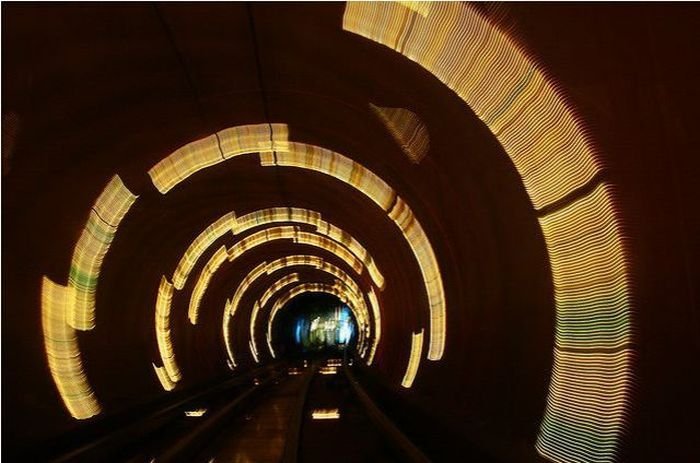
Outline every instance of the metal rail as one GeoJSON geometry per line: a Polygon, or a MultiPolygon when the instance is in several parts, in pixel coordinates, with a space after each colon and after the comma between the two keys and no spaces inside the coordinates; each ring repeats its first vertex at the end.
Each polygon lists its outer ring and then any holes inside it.
{"type": "Polygon", "coordinates": [[[47,460],[56,463],[60,463],[76,461],[109,461],[113,452],[139,438],[150,434],[181,415],[183,409],[190,404],[203,399],[209,398],[240,385],[262,374],[275,373],[275,368],[280,368],[279,363],[271,366],[257,369],[208,388],[195,394],[168,404],[137,419],[123,424],[116,421],[101,423],[102,427],[109,428],[110,432],[96,437],[89,442],[67,451],[59,456],[51,457],[47,460]]]}
{"type": "Polygon", "coordinates": [[[158,463],[165,463],[186,461],[190,461],[205,443],[212,436],[216,429],[229,419],[233,412],[243,404],[252,398],[252,396],[277,379],[281,374],[279,371],[263,381],[248,388],[234,399],[222,407],[216,412],[209,416],[198,426],[191,432],[184,436],[176,442],[163,454],[157,458],[158,463]]]}
{"type": "Polygon", "coordinates": [[[305,407],[307,400],[308,393],[311,382],[318,368],[314,363],[308,369],[305,374],[303,383],[293,412],[289,419],[289,423],[287,433],[282,461],[282,463],[296,463],[298,460],[298,455],[305,407]]]}
{"type": "Polygon", "coordinates": [[[365,409],[370,419],[377,428],[386,436],[389,443],[400,456],[407,462],[420,463],[429,463],[430,459],[417,447],[406,436],[379,408],[364,390],[347,366],[347,362],[344,362],[343,369],[356,396],[365,409]]]}

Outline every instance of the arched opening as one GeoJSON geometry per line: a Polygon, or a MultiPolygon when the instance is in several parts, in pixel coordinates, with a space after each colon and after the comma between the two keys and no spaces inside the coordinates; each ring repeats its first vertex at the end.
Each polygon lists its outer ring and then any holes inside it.
{"type": "Polygon", "coordinates": [[[304,293],[290,300],[279,313],[273,325],[273,335],[272,340],[279,357],[301,358],[332,357],[343,356],[346,352],[351,356],[357,347],[357,322],[349,306],[343,302],[336,296],[324,293],[304,293]]]}

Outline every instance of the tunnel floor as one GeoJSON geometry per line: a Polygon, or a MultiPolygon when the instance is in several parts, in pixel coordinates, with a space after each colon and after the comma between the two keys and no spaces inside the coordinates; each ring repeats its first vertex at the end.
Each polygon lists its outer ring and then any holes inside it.
{"type": "Polygon", "coordinates": [[[239,410],[231,420],[213,435],[194,461],[203,462],[267,463],[292,461],[315,462],[335,461],[340,462],[391,462],[402,461],[401,457],[393,452],[356,397],[342,368],[338,366],[328,367],[323,361],[317,361],[306,370],[299,368],[289,368],[286,375],[272,382],[258,398],[239,410]],[[316,413],[333,415],[337,411],[338,417],[314,418],[316,413]],[[297,430],[292,429],[295,425],[294,415],[301,411],[297,430]],[[289,456],[290,450],[296,446],[296,456],[289,456]],[[295,436],[295,430],[298,437],[295,442],[287,442],[295,436]]]}

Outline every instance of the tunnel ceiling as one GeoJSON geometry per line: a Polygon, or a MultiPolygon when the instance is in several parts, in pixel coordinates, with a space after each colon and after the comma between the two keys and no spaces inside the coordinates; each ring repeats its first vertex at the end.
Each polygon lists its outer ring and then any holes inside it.
{"type": "MultiPolygon", "coordinates": [[[[169,280],[188,246],[205,228],[230,211],[239,216],[278,206],[319,211],[323,220],[348,232],[367,250],[386,279],[386,288],[378,289],[366,271],[358,271],[329,250],[283,240],[265,243],[220,266],[202,298],[196,327],[187,319],[190,296],[198,277],[218,247],[232,247],[245,234],[223,236],[197,260],[182,290],[175,290],[169,320],[174,352],[183,378],[177,388],[192,387],[230,374],[221,324],[225,306],[255,266],[291,255],[317,255],[352,276],[364,293],[373,287],[381,304],[381,341],[372,367],[411,401],[449,423],[462,425],[486,448],[511,445],[498,456],[508,459],[532,458],[547,400],[555,342],[555,293],[551,265],[540,219],[519,172],[498,138],[467,103],[427,68],[384,45],[343,29],[344,4],[232,4],[194,5],[3,5],[3,284],[3,322],[4,369],[14,376],[3,388],[3,404],[15,423],[11,432],[21,444],[84,426],[67,415],[47,369],[40,315],[42,276],[66,286],[74,248],[93,204],[115,174],[138,199],[123,218],[101,268],[96,303],[96,327],[77,333],[86,375],[107,416],[163,395],[151,363],[161,364],[154,328],[154,309],[163,275],[169,280]],[[421,271],[409,242],[384,210],[359,190],[326,174],[292,167],[263,167],[257,154],[239,156],[193,174],[164,195],[156,189],[147,171],[182,146],[235,126],[287,124],[289,140],[334,151],[364,166],[383,180],[409,205],[431,243],[442,279],[448,320],[444,357],[435,362],[426,360],[431,312],[421,271]],[[427,154],[416,164],[376,108],[400,108],[419,134],[430,136],[427,154]],[[423,330],[424,356],[413,389],[401,391],[415,334],[423,330]]],[[[626,101],[637,97],[605,88],[600,77],[567,57],[577,51],[585,62],[611,68],[615,53],[600,54],[600,42],[591,45],[583,32],[592,15],[577,19],[577,9],[482,5],[472,7],[532,51],[540,50],[583,114],[607,122],[626,114],[626,101]],[[541,26],[558,22],[572,27],[559,50],[541,26]]],[[[282,276],[297,271],[301,281],[331,283],[333,278],[317,269],[294,266],[259,277],[242,296],[229,328],[240,369],[256,365],[248,346],[251,311],[263,293],[282,276]]],[[[604,180],[621,184],[622,195],[633,196],[641,178],[623,171],[633,154],[604,127],[593,131],[607,154],[604,180]]],[[[265,347],[265,319],[273,306],[273,299],[261,309],[256,327],[261,362],[273,360],[265,347]]],[[[603,28],[609,39],[622,14],[616,10],[603,28]]],[[[632,138],[636,128],[620,122],[622,137],[632,138]]],[[[638,224],[641,235],[652,235],[653,225],[638,224]]],[[[619,209],[634,211],[642,207],[630,200],[619,209]]],[[[654,367],[642,362],[637,378],[654,367]]],[[[652,258],[637,250],[637,262],[652,258]]],[[[645,22],[651,13],[634,10],[645,22]]],[[[641,314],[638,326],[653,322],[641,314]]],[[[596,190],[593,183],[582,194],[596,190]]]]}

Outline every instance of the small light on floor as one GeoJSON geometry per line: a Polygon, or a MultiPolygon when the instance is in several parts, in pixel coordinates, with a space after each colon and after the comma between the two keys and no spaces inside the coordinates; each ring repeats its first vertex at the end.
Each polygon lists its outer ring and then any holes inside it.
{"type": "Polygon", "coordinates": [[[316,409],[312,411],[312,419],[317,420],[322,420],[339,419],[340,416],[339,409],[335,408],[333,409],[316,409]]]}
{"type": "Polygon", "coordinates": [[[200,409],[196,409],[187,411],[185,411],[185,415],[188,417],[200,417],[204,415],[207,411],[207,409],[201,408],[200,409]]]}

